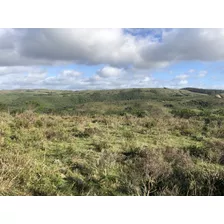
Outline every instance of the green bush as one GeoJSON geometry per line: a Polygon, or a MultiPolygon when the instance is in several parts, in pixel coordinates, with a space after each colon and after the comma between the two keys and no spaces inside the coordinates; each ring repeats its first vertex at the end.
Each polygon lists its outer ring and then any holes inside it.
{"type": "Polygon", "coordinates": [[[197,112],[193,111],[195,110],[187,109],[181,109],[177,110],[172,110],[171,112],[174,116],[182,118],[189,119],[189,118],[198,116],[197,112]]]}

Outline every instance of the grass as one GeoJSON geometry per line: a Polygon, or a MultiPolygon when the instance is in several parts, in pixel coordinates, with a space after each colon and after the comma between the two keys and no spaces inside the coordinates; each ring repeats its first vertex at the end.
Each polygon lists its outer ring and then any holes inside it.
{"type": "Polygon", "coordinates": [[[0,195],[153,195],[224,195],[224,171],[223,160],[224,152],[223,99],[218,99],[212,95],[196,93],[185,90],[153,89],[138,89],[136,90],[86,91],[81,92],[36,90],[37,91],[12,91],[0,93],[0,101],[4,105],[0,114],[0,195]],[[28,99],[32,100],[32,105],[24,106],[28,99]],[[8,110],[8,106],[14,110],[8,110]],[[69,111],[68,108],[76,108],[69,111]]]}

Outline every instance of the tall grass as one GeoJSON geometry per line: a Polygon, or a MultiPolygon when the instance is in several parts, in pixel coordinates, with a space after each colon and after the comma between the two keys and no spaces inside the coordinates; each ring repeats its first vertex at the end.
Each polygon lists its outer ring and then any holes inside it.
{"type": "MultiPolygon", "coordinates": [[[[223,162],[224,148],[223,127],[217,117],[209,117],[209,121],[202,116],[191,116],[186,119],[185,117],[162,112],[154,115],[137,116],[136,114],[116,115],[67,115],[39,114],[29,110],[18,114],[0,113],[0,195],[7,195],[224,195],[224,169],[223,162]]],[[[186,113],[182,109],[181,113],[186,113]]]]}

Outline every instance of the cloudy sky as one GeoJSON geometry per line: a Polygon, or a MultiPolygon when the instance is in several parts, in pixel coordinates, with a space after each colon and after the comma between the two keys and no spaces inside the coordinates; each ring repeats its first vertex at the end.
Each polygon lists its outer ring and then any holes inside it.
{"type": "Polygon", "coordinates": [[[189,87],[212,88],[224,89],[224,29],[0,29],[0,89],[26,89],[30,88],[65,89],[77,90],[90,89],[105,89],[143,87],[163,87],[178,88],[189,87]]]}

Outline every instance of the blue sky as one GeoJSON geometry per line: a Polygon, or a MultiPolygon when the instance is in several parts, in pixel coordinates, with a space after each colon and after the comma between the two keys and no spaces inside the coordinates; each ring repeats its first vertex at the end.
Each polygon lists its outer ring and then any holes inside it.
{"type": "Polygon", "coordinates": [[[0,29],[0,89],[29,89],[36,88],[81,90],[84,89],[101,89],[162,87],[177,88],[192,87],[224,89],[224,29],[33,29],[0,29]]]}

